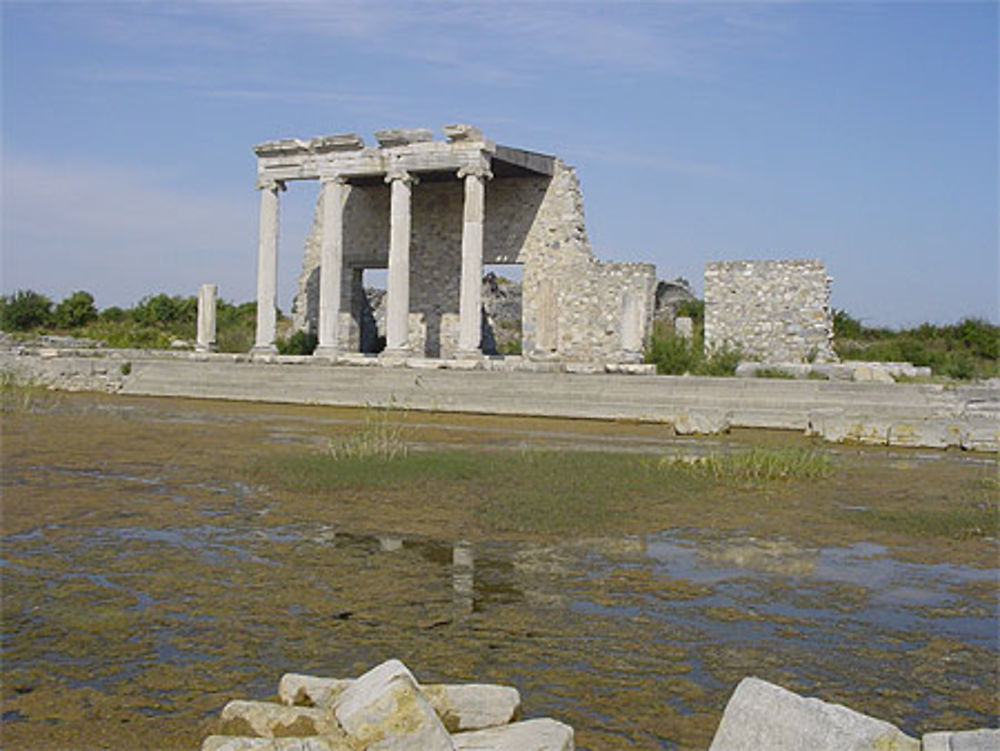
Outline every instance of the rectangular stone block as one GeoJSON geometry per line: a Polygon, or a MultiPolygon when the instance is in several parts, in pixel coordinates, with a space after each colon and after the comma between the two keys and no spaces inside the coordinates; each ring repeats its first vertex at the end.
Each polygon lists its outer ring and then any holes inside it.
{"type": "Polygon", "coordinates": [[[574,751],[574,735],[571,727],[551,719],[536,719],[491,729],[455,734],[453,738],[456,751],[574,751]]]}
{"type": "Polygon", "coordinates": [[[451,737],[433,709],[421,693],[413,676],[399,660],[388,660],[360,677],[337,698],[334,709],[337,720],[350,737],[368,751],[411,751],[416,748],[425,751],[454,751],[451,737]]]}
{"type": "Polygon", "coordinates": [[[952,732],[937,732],[925,734],[922,739],[922,751],[1000,751],[1000,729],[980,729],[979,730],[952,732]]]}
{"type": "Polygon", "coordinates": [[[920,751],[920,743],[904,734],[891,724],[862,714],[843,706],[803,697],[760,679],[749,677],[741,681],[727,705],[709,751],[819,751],[920,751]]]}

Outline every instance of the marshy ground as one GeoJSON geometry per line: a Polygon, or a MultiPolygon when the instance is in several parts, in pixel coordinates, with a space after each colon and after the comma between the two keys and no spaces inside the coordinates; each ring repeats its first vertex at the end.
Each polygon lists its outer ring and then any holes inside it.
{"type": "Polygon", "coordinates": [[[575,726],[579,749],[706,749],[726,700],[739,679],[750,674],[887,719],[910,733],[997,725],[998,608],[997,457],[969,453],[829,447],[782,433],[740,433],[713,439],[678,439],[663,425],[408,413],[387,416],[409,453],[388,463],[360,457],[332,460],[329,452],[371,429],[372,414],[362,410],[26,392],[8,392],[3,414],[2,745],[11,749],[196,748],[229,698],[272,698],[282,671],[351,676],[388,657],[400,657],[426,682],[492,681],[518,686],[528,716],[550,715],[575,726]],[[764,451],[752,467],[719,458],[764,451]]]}

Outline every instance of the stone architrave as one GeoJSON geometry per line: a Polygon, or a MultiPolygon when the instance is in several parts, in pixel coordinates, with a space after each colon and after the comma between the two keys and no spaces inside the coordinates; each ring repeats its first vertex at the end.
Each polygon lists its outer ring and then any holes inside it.
{"type": "Polygon", "coordinates": [[[197,319],[197,328],[196,351],[204,352],[215,351],[217,342],[216,331],[216,313],[218,286],[213,284],[204,284],[199,287],[197,319]]]}
{"type": "Polygon", "coordinates": [[[464,198],[462,244],[462,259],[460,293],[460,323],[458,349],[458,357],[478,357],[482,355],[482,302],[481,297],[483,261],[485,197],[485,181],[492,177],[492,173],[484,167],[464,168],[458,171],[458,177],[464,180],[464,198]]]}
{"type": "Polygon", "coordinates": [[[286,189],[284,183],[278,180],[261,180],[256,187],[261,192],[260,209],[258,255],[256,330],[255,344],[251,351],[255,353],[266,354],[276,353],[275,341],[276,337],[276,305],[277,261],[279,230],[279,191],[286,189]]]}
{"type": "Polygon", "coordinates": [[[390,212],[390,242],[388,264],[386,318],[386,345],[385,354],[391,356],[404,356],[410,353],[409,340],[410,265],[409,261],[411,226],[411,199],[412,187],[418,179],[406,171],[390,171],[384,179],[391,185],[390,212]]]}
{"type": "Polygon", "coordinates": [[[318,334],[318,345],[313,355],[330,357],[338,354],[340,344],[339,331],[343,268],[343,207],[347,189],[345,179],[339,175],[323,180],[323,229],[320,259],[318,334]]]}

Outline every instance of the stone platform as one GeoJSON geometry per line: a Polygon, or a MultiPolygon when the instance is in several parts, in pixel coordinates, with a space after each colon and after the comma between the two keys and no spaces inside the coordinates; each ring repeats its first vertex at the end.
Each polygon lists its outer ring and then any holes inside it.
{"type": "Polygon", "coordinates": [[[46,349],[0,352],[0,369],[57,389],[100,391],[125,394],[351,406],[389,406],[413,410],[640,421],[672,424],[677,434],[713,434],[736,428],[764,428],[792,430],[834,441],[879,445],[961,449],[989,452],[1000,450],[1000,383],[957,385],[661,376],[623,373],[569,372],[559,363],[523,363],[519,370],[506,360],[401,361],[393,368],[334,363],[315,357],[271,356],[263,359],[240,355],[127,350],[46,349]]]}

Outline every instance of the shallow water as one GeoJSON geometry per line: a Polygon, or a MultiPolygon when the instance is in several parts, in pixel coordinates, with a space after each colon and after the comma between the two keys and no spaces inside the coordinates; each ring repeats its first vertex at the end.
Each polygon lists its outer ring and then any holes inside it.
{"type": "MultiPolygon", "coordinates": [[[[353,420],[350,412],[296,411],[298,423],[274,408],[143,400],[129,404],[127,420],[97,397],[77,397],[45,415],[14,415],[5,419],[3,581],[3,742],[9,748],[193,748],[208,731],[221,706],[231,698],[270,698],[283,671],[352,676],[388,657],[400,657],[425,681],[497,681],[520,688],[526,716],[553,716],[575,726],[579,749],[705,749],[736,681],[751,674],[893,721],[909,733],[997,724],[997,541],[924,541],[926,556],[866,537],[802,535],[668,523],[642,534],[564,540],[510,536],[464,539],[446,524],[418,533],[375,502],[362,521],[249,486],[226,467],[276,433],[315,443],[315,424],[353,420]],[[948,556],[949,546],[964,546],[964,555],[948,556]]],[[[618,426],[619,435],[583,425],[462,423],[458,418],[451,435],[474,434],[488,443],[530,440],[544,445],[557,434],[560,445],[655,445],[659,437],[642,426],[618,426]]],[[[865,461],[975,466],[989,457],[896,452],[865,461]]],[[[713,443],[693,440],[687,447],[697,454],[713,443]]],[[[684,442],[659,440],[677,451],[684,442]]],[[[913,493],[902,479],[896,493],[913,493]]]]}

